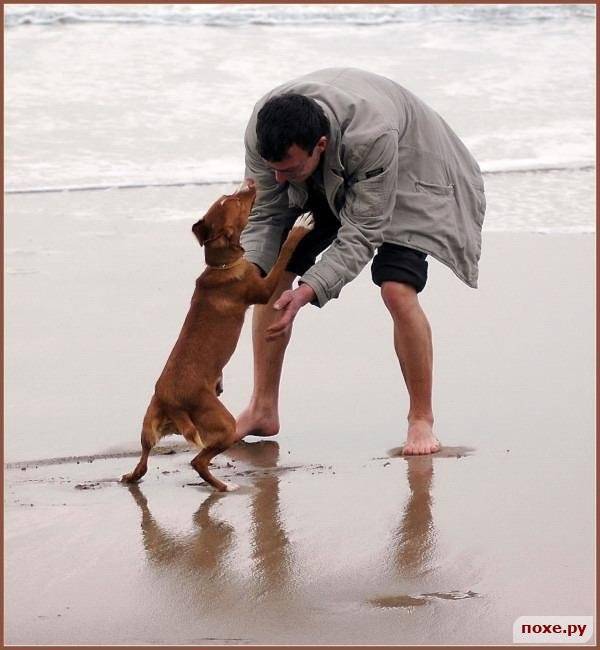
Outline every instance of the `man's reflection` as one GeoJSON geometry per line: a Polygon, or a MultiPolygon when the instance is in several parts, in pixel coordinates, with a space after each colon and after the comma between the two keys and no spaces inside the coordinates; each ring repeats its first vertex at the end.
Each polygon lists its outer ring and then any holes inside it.
{"type": "Polygon", "coordinates": [[[433,476],[433,459],[429,456],[406,457],[407,469],[407,478],[410,490],[410,494],[406,504],[399,524],[393,534],[393,559],[399,574],[409,576],[415,576],[427,571],[435,546],[435,530],[432,519],[432,497],[431,493],[433,476]]]}

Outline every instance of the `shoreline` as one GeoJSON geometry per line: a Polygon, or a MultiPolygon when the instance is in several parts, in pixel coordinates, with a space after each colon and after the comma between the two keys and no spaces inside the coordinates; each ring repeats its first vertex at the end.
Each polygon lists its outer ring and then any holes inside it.
{"type": "MultiPolygon", "coordinates": [[[[239,185],[243,179],[232,180],[222,179],[202,179],[204,180],[130,182],[122,184],[104,184],[49,187],[9,188],[4,190],[4,195],[22,195],[67,192],[91,192],[111,190],[161,188],[173,188],[194,186],[198,187],[228,185],[239,185]]],[[[529,161],[524,164],[519,160],[505,162],[497,168],[481,163],[483,177],[491,175],[534,174],[541,174],[549,172],[572,171],[589,171],[596,170],[596,164],[582,161],[562,164],[556,163],[539,163],[533,167],[529,161]]]]}

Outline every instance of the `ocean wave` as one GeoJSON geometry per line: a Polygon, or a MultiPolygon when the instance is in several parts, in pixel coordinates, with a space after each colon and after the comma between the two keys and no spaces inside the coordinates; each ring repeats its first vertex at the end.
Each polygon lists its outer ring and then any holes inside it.
{"type": "Polygon", "coordinates": [[[520,225],[512,224],[488,226],[484,221],[483,233],[529,233],[543,235],[588,235],[596,233],[596,228],[592,225],[578,225],[574,226],[570,225],[541,226],[524,223],[520,225]]]}
{"type": "MultiPolygon", "coordinates": [[[[235,172],[224,172],[210,177],[173,180],[146,180],[140,179],[118,182],[100,182],[93,184],[21,187],[6,187],[4,191],[6,195],[67,192],[102,191],[117,189],[132,189],[181,187],[190,186],[239,185],[242,179],[236,177],[235,172]]],[[[503,160],[482,162],[480,166],[484,176],[494,174],[539,173],[561,171],[583,171],[595,169],[595,162],[585,160],[559,161],[528,159],[521,160],[503,160]]]]}
{"type": "Polygon", "coordinates": [[[485,161],[480,164],[481,171],[485,175],[494,174],[561,171],[561,170],[580,171],[595,169],[595,161],[591,160],[561,160],[517,159],[506,159],[508,160],[485,161]]]}
{"type": "Polygon", "coordinates": [[[69,192],[94,191],[103,191],[117,189],[135,189],[181,187],[190,186],[231,185],[240,184],[241,179],[209,178],[207,179],[194,179],[178,181],[159,181],[151,182],[137,181],[118,183],[101,183],[90,185],[77,185],[47,186],[16,188],[9,188],[5,189],[5,194],[27,194],[46,193],[69,192]]]}
{"type": "Polygon", "coordinates": [[[201,5],[179,4],[168,5],[162,4],[152,5],[25,4],[5,6],[5,27],[29,25],[75,24],[82,23],[116,23],[182,25],[199,25],[232,27],[248,25],[334,25],[338,24],[371,26],[400,23],[463,22],[484,23],[526,23],[540,21],[574,19],[595,19],[595,5],[576,4],[482,5],[432,5],[341,4],[337,5],[279,4],[201,5]]]}

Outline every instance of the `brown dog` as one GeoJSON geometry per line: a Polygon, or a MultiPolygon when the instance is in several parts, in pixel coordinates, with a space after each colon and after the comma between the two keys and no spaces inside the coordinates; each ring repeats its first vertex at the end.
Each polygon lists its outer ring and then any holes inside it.
{"type": "Polygon", "coordinates": [[[312,215],[306,214],[298,218],[283,245],[276,263],[266,277],[262,278],[256,266],[244,259],[239,237],[247,222],[256,194],[254,183],[248,179],[236,193],[222,197],[211,206],[205,216],[191,228],[201,246],[205,246],[206,269],[197,280],[189,311],[178,339],[156,384],[155,391],[144,418],[141,437],[142,455],[135,469],[122,477],[122,482],[135,483],[146,473],[149,452],[162,436],[180,433],[189,442],[203,449],[190,463],[203,479],[219,491],[229,491],[238,487],[218,480],[209,471],[209,464],[213,457],[229,448],[235,441],[236,420],[217,398],[221,390],[222,371],[234,351],[238,341],[247,308],[252,304],[264,304],[269,301],[294,250],[303,237],[314,227],[312,215]]]}

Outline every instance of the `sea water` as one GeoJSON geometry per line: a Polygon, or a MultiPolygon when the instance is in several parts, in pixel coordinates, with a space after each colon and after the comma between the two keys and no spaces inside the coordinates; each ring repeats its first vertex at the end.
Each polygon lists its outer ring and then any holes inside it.
{"type": "Polygon", "coordinates": [[[239,181],[243,173],[243,132],[254,103],[267,90],[291,78],[323,67],[348,66],[363,68],[390,77],[420,96],[444,117],[472,151],[486,175],[488,194],[487,230],[528,230],[548,232],[588,232],[595,227],[595,7],[590,5],[184,5],[47,5],[8,5],[5,9],[6,191],[10,193],[53,190],[239,181]]]}

